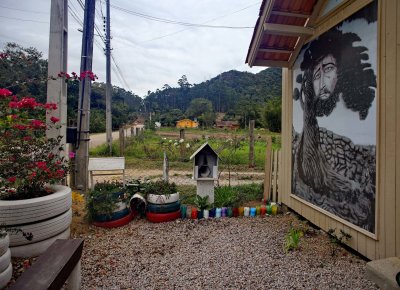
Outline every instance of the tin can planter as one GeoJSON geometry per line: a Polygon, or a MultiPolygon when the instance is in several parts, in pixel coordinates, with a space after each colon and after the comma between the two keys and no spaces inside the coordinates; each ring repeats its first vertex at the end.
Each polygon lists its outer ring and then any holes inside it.
{"type": "Polygon", "coordinates": [[[203,210],[197,210],[197,216],[198,214],[197,218],[199,219],[203,219],[204,215],[203,214],[203,210]]]}
{"type": "Polygon", "coordinates": [[[244,207],[239,207],[239,216],[243,217],[244,215],[244,207]]]}
{"type": "Polygon", "coordinates": [[[266,206],[266,210],[267,214],[271,215],[272,213],[272,208],[271,204],[269,204],[266,206]]]}
{"type": "Polygon", "coordinates": [[[215,213],[215,218],[221,218],[221,213],[222,209],[220,208],[216,208],[215,213]]]}
{"type": "Polygon", "coordinates": [[[217,209],[213,208],[209,210],[209,218],[215,218],[215,214],[216,210],[217,209]]]}
{"type": "Polygon", "coordinates": [[[227,215],[227,208],[226,207],[222,207],[221,212],[221,217],[226,217],[227,215]]]}
{"type": "Polygon", "coordinates": [[[266,208],[265,205],[262,205],[260,209],[260,214],[261,216],[265,216],[266,212],[266,208]]]}
{"type": "Polygon", "coordinates": [[[191,206],[187,206],[186,215],[186,217],[187,219],[191,219],[192,211],[192,207],[191,206]]]}
{"type": "Polygon", "coordinates": [[[232,207],[228,207],[227,210],[227,217],[232,217],[233,215],[233,211],[232,207]]]}
{"type": "Polygon", "coordinates": [[[238,217],[239,215],[239,208],[235,207],[233,209],[233,217],[238,217]]]}
{"type": "Polygon", "coordinates": [[[204,219],[208,219],[209,217],[209,210],[205,209],[203,212],[203,215],[204,219]]]}
{"type": "Polygon", "coordinates": [[[244,216],[247,217],[250,215],[250,208],[248,207],[244,207],[244,216]]]}
{"type": "Polygon", "coordinates": [[[181,217],[182,219],[186,219],[187,210],[187,206],[185,205],[181,205],[181,217]]]}
{"type": "Polygon", "coordinates": [[[278,207],[276,203],[272,203],[271,206],[271,211],[272,215],[276,215],[278,210],[278,207]]]}
{"type": "Polygon", "coordinates": [[[191,217],[191,219],[197,219],[198,217],[198,212],[196,208],[192,208],[191,217]]]}
{"type": "Polygon", "coordinates": [[[256,206],[256,215],[259,216],[261,212],[261,207],[260,206],[256,206]]]}
{"type": "Polygon", "coordinates": [[[250,210],[250,217],[255,217],[256,215],[256,208],[255,207],[251,207],[250,210]]]}

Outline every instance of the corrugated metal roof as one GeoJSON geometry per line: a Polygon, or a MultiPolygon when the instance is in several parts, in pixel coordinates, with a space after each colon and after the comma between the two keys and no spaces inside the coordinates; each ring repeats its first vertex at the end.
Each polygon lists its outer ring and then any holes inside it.
{"type": "Polygon", "coordinates": [[[307,35],[309,36],[312,31],[309,27],[315,19],[321,8],[323,0],[263,0],[248,52],[246,62],[251,66],[261,65],[266,66],[289,66],[290,62],[295,59],[307,35]]]}

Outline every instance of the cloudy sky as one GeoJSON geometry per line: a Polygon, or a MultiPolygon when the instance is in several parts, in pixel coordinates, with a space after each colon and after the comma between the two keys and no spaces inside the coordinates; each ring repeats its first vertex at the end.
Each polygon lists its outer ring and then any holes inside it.
{"type": "MultiPolygon", "coordinates": [[[[177,81],[182,75],[186,75],[190,83],[200,83],[228,70],[249,71],[255,73],[265,68],[254,67],[250,69],[245,60],[253,29],[235,29],[197,28],[167,23],[148,19],[153,17],[188,23],[235,27],[253,27],[256,21],[261,1],[235,0],[162,0],[158,1],[140,0],[111,0],[111,18],[112,52],[115,61],[112,66],[112,83],[131,91],[143,97],[149,90],[154,91],[166,84],[176,88],[177,81]],[[116,66],[118,66],[122,75],[118,74],[116,66]]],[[[47,59],[50,15],[50,0],[0,0],[0,45],[2,49],[7,42],[15,42],[25,47],[35,46],[47,59]]],[[[82,34],[77,30],[82,27],[83,11],[79,0],[69,0],[69,35],[68,72],[79,71],[82,34]]],[[[104,44],[100,36],[95,36],[93,71],[99,76],[99,81],[105,82],[105,57],[103,51],[104,44]]],[[[96,25],[103,34],[102,14],[106,14],[104,0],[97,0],[96,5],[96,25]]]]}

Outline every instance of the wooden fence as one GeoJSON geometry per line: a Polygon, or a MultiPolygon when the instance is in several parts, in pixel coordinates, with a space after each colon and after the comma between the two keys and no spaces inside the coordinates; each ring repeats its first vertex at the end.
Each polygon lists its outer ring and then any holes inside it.
{"type": "Polygon", "coordinates": [[[279,170],[281,162],[281,150],[272,150],[270,146],[267,145],[266,157],[265,161],[264,194],[264,199],[269,200],[274,202],[278,202],[279,192],[279,170]]]}

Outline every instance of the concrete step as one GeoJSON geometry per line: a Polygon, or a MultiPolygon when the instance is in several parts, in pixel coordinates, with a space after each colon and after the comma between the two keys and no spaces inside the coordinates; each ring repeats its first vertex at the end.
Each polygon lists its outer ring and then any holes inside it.
{"type": "Polygon", "coordinates": [[[389,290],[396,289],[400,289],[400,257],[391,257],[386,259],[376,260],[367,263],[366,274],[367,272],[367,278],[375,283],[382,289],[389,290]]]}

